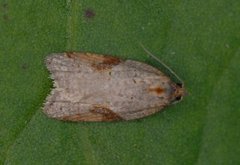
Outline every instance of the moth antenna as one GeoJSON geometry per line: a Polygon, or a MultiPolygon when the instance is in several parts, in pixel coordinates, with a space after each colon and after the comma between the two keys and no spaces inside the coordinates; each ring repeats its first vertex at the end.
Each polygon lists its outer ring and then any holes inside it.
{"type": "Polygon", "coordinates": [[[142,43],[140,41],[140,45],[148,55],[154,59],[162,65],[168,70],[172,73],[170,74],[172,74],[179,80],[182,85],[184,85],[184,84],[181,78],[168,66],[158,58],[154,55],[148,50],[144,47],[142,43]]]}

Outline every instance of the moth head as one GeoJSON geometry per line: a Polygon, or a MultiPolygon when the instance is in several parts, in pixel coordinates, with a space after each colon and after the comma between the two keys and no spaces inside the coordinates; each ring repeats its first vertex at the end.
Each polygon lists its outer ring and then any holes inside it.
{"type": "Polygon", "coordinates": [[[186,95],[186,91],[183,84],[177,83],[178,84],[174,84],[173,87],[172,102],[175,103],[181,101],[184,95],[185,96],[186,95]]]}

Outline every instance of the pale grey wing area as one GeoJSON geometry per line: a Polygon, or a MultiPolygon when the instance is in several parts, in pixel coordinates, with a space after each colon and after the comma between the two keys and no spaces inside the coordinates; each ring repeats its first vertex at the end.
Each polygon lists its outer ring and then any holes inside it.
{"type": "Polygon", "coordinates": [[[64,120],[79,121],[107,121],[123,119],[124,120],[128,120],[140,118],[157,112],[165,106],[169,104],[169,98],[171,91],[170,79],[157,69],[149,65],[139,62],[129,60],[120,62],[120,63],[102,70],[97,70],[89,63],[79,60],[75,60],[71,58],[67,58],[64,54],[57,54],[48,57],[46,61],[48,68],[52,74],[52,77],[55,81],[55,88],[47,99],[44,109],[44,111],[48,116],[64,120]]]}
{"type": "Polygon", "coordinates": [[[131,68],[131,70],[134,69],[132,70],[136,70],[142,73],[146,73],[144,72],[155,74],[159,76],[162,75],[160,76],[164,76],[164,73],[163,73],[158,69],[152,66],[145,63],[144,63],[137,61],[130,60],[126,60],[124,64],[126,67],[124,68],[131,68]]]}
{"type": "Polygon", "coordinates": [[[127,120],[135,119],[150,115],[160,110],[164,107],[170,103],[169,98],[172,93],[172,88],[170,79],[157,69],[149,65],[140,62],[128,60],[125,62],[120,64],[112,69],[112,81],[117,81],[112,84],[118,84],[119,89],[115,90],[114,88],[111,89],[112,99],[111,103],[113,107],[112,110],[124,119],[127,120]]]}
{"type": "Polygon", "coordinates": [[[103,106],[104,96],[102,100],[101,98],[105,87],[106,81],[110,78],[108,77],[109,73],[108,72],[98,71],[91,65],[94,63],[89,63],[85,62],[89,59],[89,57],[85,58],[85,61],[80,61],[82,60],[67,57],[66,54],[54,54],[47,57],[46,61],[47,67],[51,73],[51,77],[54,81],[54,88],[51,93],[47,98],[43,111],[50,117],[59,119],[63,120],[78,121],[104,121],[119,120],[121,119],[118,115],[113,113],[107,106],[105,103],[103,106]]]}
{"type": "Polygon", "coordinates": [[[91,65],[86,63],[85,62],[80,60],[75,60],[77,59],[67,57],[66,53],[57,53],[47,56],[47,58],[45,60],[45,62],[49,71],[52,73],[54,73],[56,71],[60,71],[65,72],[63,71],[70,72],[80,72],[78,71],[85,72],[92,71],[91,65]]]}
{"type": "Polygon", "coordinates": [[[70,101],[53,101],[55,102],[50,102],[46,104],[46,109],[45,107],[44,111],[49,117],[54,118],[61,120],[72,121],[105,121],[122,120],[122,118],[108,109],[104,109],[99,107],[95,107],[94,105],[90,104],[86,104],[78,102],[75,103],[70,101]]]}

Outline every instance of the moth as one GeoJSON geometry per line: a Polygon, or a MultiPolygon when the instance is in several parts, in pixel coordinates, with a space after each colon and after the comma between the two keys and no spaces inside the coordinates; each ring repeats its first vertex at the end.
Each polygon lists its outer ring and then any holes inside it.
{"type": "Polygon", "coordinates": [[[183,84],[174,83],[170,78],[157,69],[147,64],[141,62],[130,60],[124,60],[116,57],[96,54],[92,53],[69,52],[67,53],[58,53],[49,55],[46,59],[46,65],[54,82],[54,87],[46,100],[43,110],[48,117],[66,121],[106,121],[129,120],[137,119],[145,117],[155,113],[161,110],[165,107],[182,99],[185,92],[183,84]]]}

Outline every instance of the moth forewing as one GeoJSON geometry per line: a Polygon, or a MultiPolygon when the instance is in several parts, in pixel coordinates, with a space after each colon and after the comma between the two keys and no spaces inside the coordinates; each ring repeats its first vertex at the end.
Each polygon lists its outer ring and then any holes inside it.
{"type": "Polygon", "coordinates": [[[166,106],[182,98],[184,89],[179,85],[171,81],[170,78],[157,69],[144,63],[130,60],[124,60],[110,56],[87,53],[77,53],[64,53],[54,54],[47,57],[46,62],[47,68],[51,73],[55,86],[50,95],[47,99],[43,109],[45,114],[52,118],[69,121],[105,121],[128,120],[136,119],[148,116],[157,112],[164,108],[166,106]]]}

